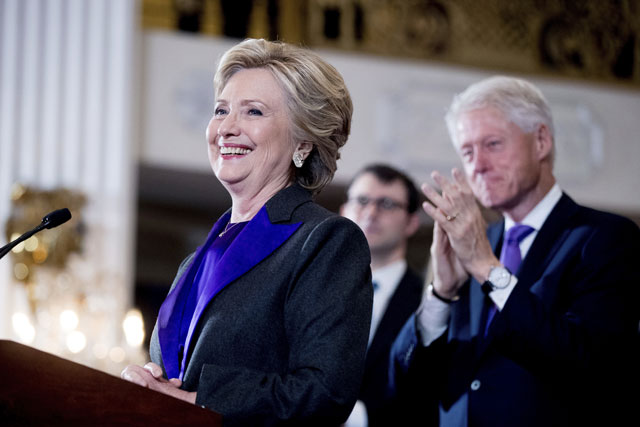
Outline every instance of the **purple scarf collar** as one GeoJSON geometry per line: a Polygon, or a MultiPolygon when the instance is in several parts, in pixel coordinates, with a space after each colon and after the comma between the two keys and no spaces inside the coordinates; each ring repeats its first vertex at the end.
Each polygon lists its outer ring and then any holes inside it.
{"type": "Polygon", "coordinates": [[[270,222],[266,207],[264,205],[261,209],[237,236],[220,259],[212,274],[200,277],[200,281],[205,281],[202,292],[193,313],[185,342],[180,342],[181,318],[191,287],[208,249],[230,219],[230,212],[225,213],[213,226],[204,245],[197,250],[187,270],[181,275],[161,306],[158,317],[158,337],[164,366],[168,378],[178,378],[183,379],[195,328],[209,302],[226,286],[247,272],[279,247],[299,228],[302,223],[288,224],[274,224],[270,222]],[[184,357],[180,358],[181,348],[184,348],[184,357]]]}

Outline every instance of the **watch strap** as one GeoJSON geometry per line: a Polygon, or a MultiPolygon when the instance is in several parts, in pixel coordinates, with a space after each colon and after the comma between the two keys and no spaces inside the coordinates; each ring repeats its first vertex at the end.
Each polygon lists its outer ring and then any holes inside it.
{"type": "Polygon", "coordinates": [[[481,288],[484,294],[488,296],[494,289],[494,288],[491,282],[487,280],[483,283],[482,282],[481,288]]]}
{"type": "Polygon", "coordinates": [[[451,304],[459,300],[459,296],[457,295],[450,299],[438,294],[435,290],[433,283],[431,283],[428,285],[433,296],[437,299],[447,304],[451,304]]]}

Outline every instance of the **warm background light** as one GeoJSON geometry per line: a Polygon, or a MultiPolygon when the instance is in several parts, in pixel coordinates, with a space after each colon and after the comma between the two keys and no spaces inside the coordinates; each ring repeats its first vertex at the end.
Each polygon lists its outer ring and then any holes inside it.
{"type": "Polygon", "coordinates": [[[70,331],[74,329],[78,326],[79,321],[78,316],[73,310],[64,310],[60,315],[59,319],[60,321],[60,325],[64,331],[70,331]]]}
{"type": "Polygon", "coordinates": [[[120,363],[124,361],[126,356],[126,352],[120,347],[113,347],[109,352],[109,356],[111,360],[115,363],[120,363]]]}
{"type": "Polygon", "coordinates": [[[39,240],[38,240],[37,236],[32,236],[24,242],[24,247],[26,251],[31,252],[35,251],[37,248],[39,244],[39,240]]]}
{"type": "Polygon", "coordinates": [[[78,331],[71,331],[67,337],[66,343],[67,343],[68,350],[75,354],[81,352],[86,346],[87,341],[85,336],[82,332],[78,331]]]}
{"type": "Polygon", "coordinates": [[[16,263],[14,266],[14,273],[15,277],[19,280],[23,280],[24,279],[28,276],[29,272],[29,268],[23,263],[16,263]]]}
{"type": "Polygon", "coordinates": [[[123,328],[126,340],[129,345],[133,347],[140,347],[144,341],[145,334],[144,329],[144,325],[141,312],[137,309],[133,309],[128,311],[123,321],[123,328]]]}
{"type": "Polygon", "coordinates": [[[13,314],[12,318],[12,322],[13,328],[20,341],[26,344],[31,344],[35,337],[35,329],[30,320],[28,316],[23,313],[19,312],[13,314]]]}
{"type": "MultiPolygon", "coordinates": [[[[21,242],[12,249],[12,252],[17,253],[19,253],[24,250],[25,242],[21,242]]],[[[20,234],[18,233],[12,233],[10,238],[9,241],[13,241],[20,237],[20,234]]]]}
{"type": "Polygon", "coordinates": [[[108,355],[108,347],[101,343],[96,343],[93,347],[93,354],[96,358],[101,359],[105,359],[108,355]]]}

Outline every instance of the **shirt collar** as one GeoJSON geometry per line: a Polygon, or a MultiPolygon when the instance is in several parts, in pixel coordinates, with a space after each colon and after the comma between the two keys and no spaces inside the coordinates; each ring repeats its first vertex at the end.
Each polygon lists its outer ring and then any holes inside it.
{"type": "Polygon", "coordinates": [[[372,271],[372,281],[376,282],[381,289],[388,289],[395,286],[400,280],[406,269],[407,265],[406,260],[402,259],[379,268],[372,271]]]}
{"type": "MultiPolygon", "coordinates": [[[[536,230],[539,230],[555,206],[562,196],[562,192],[558,184],[556,182],[545,196],[523,219],[520,223],[530,226],[536,230]]],[[[508,230],[516,224],[511,218],[504,216],[505,220],[505,231],[508,230]]]]}

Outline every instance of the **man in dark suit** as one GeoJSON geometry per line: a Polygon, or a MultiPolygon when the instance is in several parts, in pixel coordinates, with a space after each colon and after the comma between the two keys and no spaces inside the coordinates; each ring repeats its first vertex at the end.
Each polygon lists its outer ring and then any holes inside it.
{"type": "Polygon", "coordinates": [[[414,234],[419,226],[418,209],[419,192],[412,180],[403,173],[387,165],[375,164],[364,168],[354,177],[348,189],[348,199],[341,209],[341,214],[352,220],[363,230],[371,251],[371,266],[374,285],[374,298],[371,329],[365,367],[365,372],[356,408],[347,422],[347,426],[386,425],[386,413],[382,405],[386,390],[389,353],[393,341],[405,322],[419,305],[424,281],[408,267],[405,259],[408,239],[414,234]]]}
{"type": "Polygon", "coordinates": [[[554,133],[550,109],[538,88],[523,80],[496,76],[470,86],[454,99],[446,118],[450,135],[463,163],[464,173],[454,168],[451,180],[434,171],[432,177],[442,192],[424,184],[423,190],[430,201],[422,206],[435,222],[431,257],[434,279],[427,289],[421,306],[402,330],[392,349],[389,384],[395,398],[409,405],[414,414],[437,412],[442,426],[516,426],[622,424],[632,402],[637,405],[637,357],[635,352],[639,317],[640,271],[634,264],[640,251],[640,230],[626,218],[580,206],[562,192],[553,175],[554,133]],[[504,220],[486,230],[476,199],[484,206],[501,212],[504,220]],[[414,387],[422,387],[423,393],[414,393],[414,387]]]}

